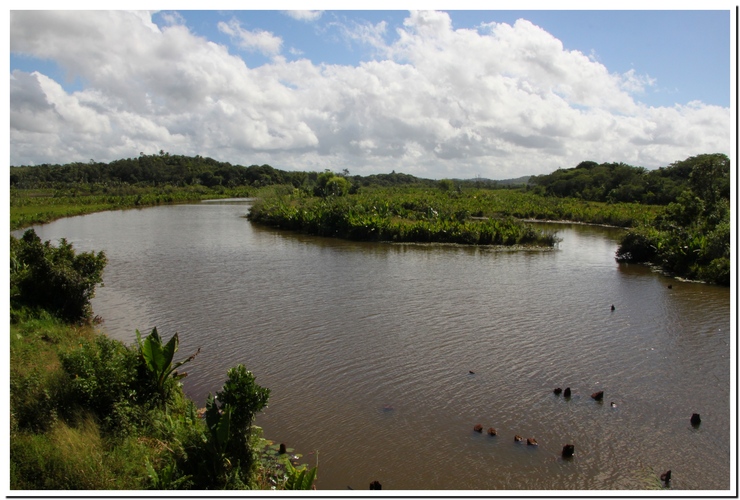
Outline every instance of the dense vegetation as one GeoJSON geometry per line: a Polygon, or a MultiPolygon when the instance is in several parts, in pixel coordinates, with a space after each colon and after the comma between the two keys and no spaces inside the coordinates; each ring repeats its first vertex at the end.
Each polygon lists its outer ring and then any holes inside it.
{"type": "Polygon", "coordinates": [[[326,192],[316,189],[313,197],[300,190],[284,190],[265,197],[254,204],[248,215],[249,219],[257,223],[324,236],[333,236],[356,240],[406,242],[435,242],[483,245],[525,245],[552,246],[556,240],[554,235],[544,233],[519,219],[565,220],[624,226],[629,226],[652,219],[656,213],[655,208],[636,204],[607,204],[549,197],[513,190],[492,190],[454,187],[452,180],[442,180],[433,188],[368,188],[354,194],[348,189],[326,192]]]}
{"type": "Polygon", "coordinates": [[[249,212],[249,219],[262,224],[324,236],[332,236],[356,240],[407,242],[430,242],[509,245],[522,244],[552,245],[555,240],[553,235],[542,233],[510,217],[471,219],[468,211],[449,197],[423,193],[390,193],[386,191],[376,191],[372,193],[346,196],[307,197],[301,193],[264,199],[254,205],[249,212]]]}
{"type": "Polygon", "coordinates": [[[725,155],[703,155],[690,158],[676,165],[684,172],[688,170],[688,180],[684,189],[674,202],[670,203],[652,223],[643,224],[628,232],[621,241],[617,254],[617,260],[629,262],[651,263],[670,273],[683,277],[729,286],[730,282],[730,161],[725,155]]]}
{"type": "Polygon", "coordinates": [[[262,438],[260,429],[253,425],[254,416],[267,405],[270,390],[260,387],[242,364],[229,370],[223,388],[207,401],[204,415],[200,416],[195,403],[184,396],[179,380],[186,375],[177,369],[195,360],[197,353],[175,362],[179,341],[177,333],[165,343],[155,328],[145,339],[137,332],[137,345],[129,347],[96,332],[90,321],[89,300],[100,282],[106,261],[104,253],[78,253],[63,240],[58,248],[41,241],[31,229],[20,239],[11,237],[10,422],[10,488],[27,490],[110,489],[182,489],[311,488],[317,471],[294,463],[296,456],[280,453],[274,444],[262,438]]]}
{"type": "Polygon", "coordinates": [[[530,178],[530,191],[554,197],[570,197],[608,202],[631,201],[664,205],[664,209],[653,219],[640,220],[622,239],[616,256],[619,261],[652,264],[666,272],[681,277],[730,286],[730,160],[724,154],[705,154],[692,157],[652,171],[619,163],[598,163],[586,161],[571,169],[560,169],[550,174],[530,178]]]}
{"type": "MultiPolygon", "coordinates": [[[[649,171],[641,167],[635,167],[622,163],[606,163],[598,164],[592,161],[585,161],[571,169],[560,169],[550,174],[530,177],[529,182],[535,192],[551,196],[580,198],[585,200],[611,202],[636,202],[648,204],[666,205],[677,200],[680,195],[690,187],[690,177],[695,163],[704,161],[729,162],[726,156],[721,154],[707,154],[676,162],[668,166],[649,171]]],[[[729,177],[724,179],[718,189],[729,197],[729,177]]]]}

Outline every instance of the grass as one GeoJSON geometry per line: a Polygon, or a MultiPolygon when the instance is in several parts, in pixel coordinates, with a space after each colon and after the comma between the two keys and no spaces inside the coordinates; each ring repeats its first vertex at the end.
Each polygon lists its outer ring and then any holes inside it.
{"type": "MultiPolygon", "coordinates": [[[[210,477],[206,465],[211,463],[210,434],[204,419],[198,417],[197,405],[182,392],[181,386],[175,386],[165,405],[149,404],[147,399],[128,392],[120,399],[113,401],[109,410],[99,404],[115,391],[126,356],[122,357],[123,345],[100,334],[94,325],[69,325],[42,310],[11,310],[10,351],[10,490],[114,490],[244,488],[286,489],[285,470],[263,449],[273,442],[262,439],[260,429],[255,427],[250,446],[257,458],[254,476],[247,481],[222,482],[222,478],[210,477]],[[84,368],[79,377],[68,370],[70,357],[78,361],[73,366],[84,368]],[[80,398],[80,389],[93,392],[95,398],[91,403],[80,398]]],[[[131,385],[124,391],[140,390],[131,385]]]]}
{"type": "Polygon", "coordinates": [[[77,419],[61,419],[56,401],[65,382],[61,372],[60,355],[75,349],[83,342],[93,340],[98,333],[92,325],[80,326],[69,325],[43,312],[15,311],[10,328],[10,386],[11,390],[10,469],[11,489],[27,490],[50,489],[139,489],[145,487],[142,457],[153,454],[153,449],[133,439],[113,443],[103,438],[97,422],[89,415],[83,414],[77,419]]]}
{"type": "Polygon", "coordinates": [[[145,459],[151,455],[156,454],[156,450],[140,440],[130,438],[114,445],[102,438],[97,423],[90,417],[86,417],[76,426],[71,426],[64,422],[58,421],[49,432],[41,434],[26,432],[15,433],[12,437],[10,448],[11,459],[10,468],[11,489],[30,490],[54,489],[59,490],[136,490],[146,488],[145,459]]]}
{"type": "Polygon", "coordinates": [[[165,204],[193,202],[208,199],[254,196],[260,192],[258,189],[242,187],[229,189],[223,188],[210,189],[203,186],[180,187],[166,186],[158,188],[142,188],[129,186],[104,190],[94,188],[94,186],[83,185],[74,190],[62,190],[44,189],[24,190],[12,189],[10,196],[10,229],[14,230],[34,225],[50,222],[56,219],[104,211],[146,207],[165,204]]]}

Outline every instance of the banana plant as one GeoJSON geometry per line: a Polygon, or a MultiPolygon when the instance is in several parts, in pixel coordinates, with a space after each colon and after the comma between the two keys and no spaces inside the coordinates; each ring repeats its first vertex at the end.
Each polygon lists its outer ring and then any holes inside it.
{"type": "Polygon", "coordinates": [[[285,461],[286,474],[287,478],[285,484],[285,490],[311,490],[317,474],[317,467],[314,467],[309,470],[306,466],[295,468],[289,460],[285,461]]]}
{"type": "Polygon", "coordinates": [[[179,346],[179,337],[177,332],[164,346],[155,326],[149,335],[142,341],[140,332],[136,329],[137,341],[142,358],[148,371],[154,379],[157,390],[162,397],[166,396],[166,383],[169,377],[175,380],[179,380],[188,374],[175,371],[181,366],[195,358],[201,349],[199,347],[197,352],[184,360],[172,364],[173,357],[179,346]]]}

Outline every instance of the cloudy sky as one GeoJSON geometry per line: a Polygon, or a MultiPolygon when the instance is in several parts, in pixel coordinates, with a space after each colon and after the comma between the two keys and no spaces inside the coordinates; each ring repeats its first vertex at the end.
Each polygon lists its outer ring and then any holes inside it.
{"type": "Polygon", "coordinates": [[[266,163],[284,170],[348,170],[358,175],[395,171],[430,178],[506,178],[546,173],[584,161],[623,162],[653,169],[700,153],[731,153],[731,19],[735,6],[713,11],[573,11],[513,10],[406,11],[394,10],[312,11],[188,10],[140,11],[10,11],[9,149],[10,165],[104,161],[166,151],[172,154],[199,155],[243,165],[266,163]]]}

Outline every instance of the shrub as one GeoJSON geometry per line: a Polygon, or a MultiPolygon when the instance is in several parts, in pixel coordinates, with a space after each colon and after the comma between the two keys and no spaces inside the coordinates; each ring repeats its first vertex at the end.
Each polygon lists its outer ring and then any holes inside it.
{"type": "Polygon", "coordinates": [[[618,261],[641,263],[652,261],[656,255],[657,251],[653,241],[645,231],[634,230],[627,233],[622,239],[616,255],[618,261]]]}
{"type": "Polygon", "coordinates": [[[142,418],[143,408],[137,391],[140,387],[138,376],[140,359],[137,353],[120,342],[101,335],[93,341],[82,341],[77,349],[60,356],[62,367],[70,380],[66,400],[70,408],[77,406],[91,411],[99,418],[105,430],[122,435],[129,434],[142,418]]]}
{"type": "Polygon", "coordinates": [[[94,296],[94,287],[102,282],[102,274],[107,261],[104,253],[84,252],[76,255],[72,245],[62,238],[58,247],[52,246],[49,241],[43,243],[33,230],[29,228],[19,240],[11,236],[10,251],[10,291],[11,307],[19,307],[26,306],[43,308],[66,321],[73,322],[89,319],[91,315],[90,299],[94,296]]]}
{"type": "Polygon", "coordinates": [[[255,381],[254,375],[240,364],[228,370],[228,376],[221,391],[217,392],[216,398],[221,404],[221,412],[226,408],[234,409],[231,417],[230,434],[227,449],[230,455],[235,459],[241,462],[243,468],[250,470],[254,463],[253,450],[249,446],[252,423],[256,414],[267,406],[270,390],[259,386],[255,381]]]}

